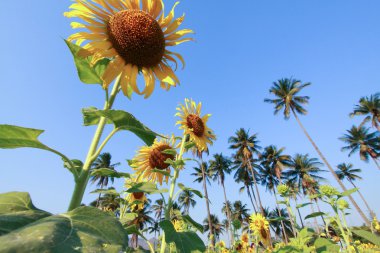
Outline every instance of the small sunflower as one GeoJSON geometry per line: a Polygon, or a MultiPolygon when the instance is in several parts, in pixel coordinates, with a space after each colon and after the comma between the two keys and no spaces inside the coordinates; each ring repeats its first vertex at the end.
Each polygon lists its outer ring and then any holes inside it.
{"type": "Polygon", "coordinates": [[[169,176],[165,175],[162,173],[154,171],[152,170],[157,170],[170,173],[170,165],[165,161],[168,159],[174,160],[175,156],[171,152],[167,153],[168,150],[175,150],[175,140],[173,137],[169,139],[156,139],[152,145],[153,146],[144,146],[139,150],[137,154],[132,161],[132,167],[136,172],[136,176],[139,181],[144,180],[146,181],[157,182],[162,186],[163,181],[168,182],[169,176]]]}
{"type": "Polygon", "coordinates": [[[130,205],[131,210],[141,210],[143,209],[146,202],[148,201],[146,196],[144,192],[134,192],[128,194],[126,199],[127,201],[131,206],[130,205]]]}
{"type": "Polygon", "coordinates": [[[206,124],[208,119],[211,115],[207,114],[201,117],[201,103],[196,104],[193,100],[185,99],[185,104],[177,107],[177,112],[175,116],[179,116],[181,119],[177,121],[176,125],[180,125],[180,129],[183,129],[185,132],[185,134],[189,134],[190,140],[194,142],[196,146],[199,151],[208,151],[208,144],[212,145],[216,138],[211,129],[208,128],[206,124]]]}
{"type": "Polygon", "coordinates": [[[247,233],[243,233],[241,236],[241,240],[244,244],[248,244],[249,242],[249,235],[247,233]]]}
{"type": "Polygon", "coordinates": [[[168,15],[164,16],[164,5],[162,0],[74,0],[75,2],[69,7],[70,11],[64,13],[65,17],[82,19],[86,23],[71,22],[72,28],[87,29],[72,35],[67,40],[74,41],[80,46],[83,42],[88,42],[78,54],[83,57],[92,56],[92,65],[104,58],[112,59],[105,71],[103,77],[103,87],[107,88],[116,77],[121,75],[120,83],[123,92],[127,95],[128,85],[138,94],[144,94],[146,99],[153,92],[156,80],[160,82],[161,87],[167,90],[176,85],[180,83],[169,63],[173,63],[177,66],[177,58],[184,65],[183,57],[179,54],[168,50],[167,47],[178,45],[193,39],[183,37],[194,32],[189,29],[177,30],[184,20],[184,15],[176,19],[174,17],[174,9],[180,2],[176,2],[168,15]],[[141,73],[145,81],[145,89],[140,91],[137,84],[137,77],[141,73]]]}
{"type": "Polygon", "coordinates": [[[259,213],[255,214],[252,214],[250,217],[250,228],[253,232],[256,235],[260,237],[261,241],[265,243],[266,244],[268,244],[270,237],[269,226],[269,222],[259,213]]]}
{"type": "Polygon", "coordinates": [[[182,220],[178,219],[180,220],[176,220],[172,221],[172,223],[177,233],[178,232],[182,232],[186,231],[187,227],[186,223],[182,220]]]}

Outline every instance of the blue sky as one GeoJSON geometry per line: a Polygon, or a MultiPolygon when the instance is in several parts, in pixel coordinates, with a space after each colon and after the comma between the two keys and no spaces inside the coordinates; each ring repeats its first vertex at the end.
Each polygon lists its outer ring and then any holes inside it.
{"type": "MultiPolygon", "coordinates": [[[[273,107],[263,102],[273,81],[286,77],[293,77],[313,84],[302,93],[311,97],[308,115],[301,120],[332,165],[349,161],[363,170],[363,181],[357,183],[375,212],[379,212],[380,206],[376,195],[379,172],[372,162],[367,164],[359,160],[358,155],[350,157],[340,151],[343,143],[337,138],[360,119],[350,119],[348,115],[359,98],[379,91],[380,30],[379,1],[326,0],[310,1],[293,0],[289,1],[254,1],[250,0],[234,1],[182,1],[176,14],[186,13],[185,27],[194,29],[196,42],[182,45],[174,49],[184,55],[187,64],[185,70],[177,70],[182,85],[167,92],[157,87],[149,100],[134,95],[131,102],[124,97],[117,97],[115,108],[129,111],[153,130],[164,134],[179,133],[175,126],[175,107],[187,97],[203,102],[203,113],[212,113],[209,125],[215,132],[218,139],[210,150],[211,154],[222,152],[230,156],[227,140],[238,128],[243,127],[258,135],[261,146],[274,145],[285,147],[288,154],[309,153],[313,158],[318,156],[293,119],[286,121],[280,116],[273,116],[273,107]]],[[[81,108],[90,106],[101,107],[103,103],[103,92],[98,85],[83,85],[79,80],[70,54],[63,40],[73,32],[69,25],[70,21],[61,14],[68,9],[70,1],[42,1],[3,1],[0,5],[0,21],[3,25],[0,43],[1,63],[0,123],[16,125],[47,130],[41,137],[41,141],[72,158],[84,159],[94,131],[93,127],[82,126],[81,108]]],[[[72,176],[62,166],[60,158],[40,150],[20,149],[16,150],[0,150],[1,167],[0,192],[15,191],[29,191],[36,206],[55,213],[64,212],[68,205],[73,188],[72,176]]],[[[125,172],[132,172],[124,160],[131,159],[142,142],[130,133],[125,132],[117,135],[104,150],[112,153],[114,162],[123,162],[118,169],[125,172]]],[[[221,217],[220,211],[223,200],[220,186],[213,182],[209,190],[212,201],[211,209],[221,217]]],[[[233,201],[240,199],[250,207],[245,193],[239,194],[239,185],[235,184],[231,175],[226,182],[228,198],[233,201]]],[[[192,188],[202,189],[190,176],[192,165],[189,164],[179,180],[192,188]]],[[[206,216],[204,201],[199,199],[197,206],[191,212],[197,221],[202,221],[206,216]]],[[[261,187],[265,206],[274,206],[274,198],[261,187]]],[[[359,217],[354,210],[348,221],[352,224],[361,224],[359,217]]],[[[95,195],[85,194],[84,203],[95,199],[95,195]]],[[[336,185],[329,173],[323,174],[332,184],[336,185]]],[[[114,186],[121,190],[123,182],[118,180],[114,186]]],[[[165,1],[167,10],[175,1],[165,1]]],[[[363,206],[357,195],[355,199],[363,206]]],[[[95,187],[89,186],[87,193],[95,187]]]]}

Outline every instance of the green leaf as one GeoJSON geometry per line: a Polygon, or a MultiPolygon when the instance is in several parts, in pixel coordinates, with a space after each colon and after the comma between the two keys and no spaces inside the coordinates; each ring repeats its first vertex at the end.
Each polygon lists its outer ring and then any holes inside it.
{"type": "Polygon", "coordinates": [[[131,177],[129,173],[126,173],[118,172],[114,170],[106,168],[101,168],[99,169],[95,169],[91,172],[91,176],[103,176],[113,178],[129,178],[131,177]]]}
{"type": "Polygon", "coordinates": [[[196,228],[196,229],[202,233],[204,232],[204,227],[200,224],[195,221],[188,215],[183,215],[182,217],[185,222],[191,225],[196,228]]]}
{"type": "Polygon", "coordinates": [[[64,214],[47,217],[25,226],[0,237],[0,252],[8,253],[15,252],[30,252],[28,253],[51,252],[61,253],[70,252],[120,252],[126,249],[128,242],[124,229],[119,221],[113,216],[92,207],[81,207],[64,214]]]}
{"type": "Polygon", "coordinates": [[[198,251],[199,252],[205,252],[206,248],[203,241],[202,240],[196,233],[191,231],[189,232],[176,232],[176,231],[173,225],[170,221],[166,220],[159,222],[159,226],[164,230],[165,234],[165,239],[166,243],[175,243],[176,247],[178,253],[190,253],[198,251]]]}
{"type": "Polygon", "coordinates": [[[274,218],[268,219],[269,222],[273,222],[280,221],[288,220],[284,217],[278,217],[274,218]]]}
{"type": "Polygon", "coordinates": [[[198,197],[203,198],[203,194],[199,191],[185,186],[181,183],[178,183],[178,187],[184,191],[186,190],[191,192],[197,195],[198,197]]]}
{"type": "Polygon", "coordinates": [[[119,196],[121,194],[119,193],[114,189],[97,189],[89,193],[104,194],[119,196]]]}
{"type": "Polygon", "coordinates": [[[367,231],[363,230],[353,230],[352,233],[353,233],[360,237],[365,239],[374,244],[380,247],[380,237],[367,231]]]}
{"type": "Polygon", "coordinates": [[[277,201],[277,204],[282,204],[286,205],[288,203],[285,201],[277,201]]]}
{"type": "Polygon", "coordinates": [[[77,45],[66,40],[65,41],[71,52],[74,58],[74,61],[77,69],[78,75],[81,81],[86,84],[102,84],[103,82],[101,78],[104,73],[104,72],[110,61],[110,60],[105,58],[99,61],[93,66],[90,64],[92,57],[79,57],[77,54],[81,47],[77,45]]]}
{"type": "Polygon", "coordinates": [[[144,192],[150,194],[164,193],[168,192],[168,189],[164,188],[160,189],[158,189],[155,183],[149,182],[139,182],[141,183],[137,183],[127,190],[126,192],[130,193],[137,192],[144,192]]]}
{"type": "Polygon", "coordinates": [[[10,192],[8,193],[0,194],[0,235],[6,234],[14,230],[41,219],[51,215],[50,213],[40,210],[35,207],[32,202],[29,194],[25,192],[10,192]]]}
{"type": "Polygon", "coordinates": [[[339,197],[343,197],[348,196],[357,191],[358,191],[358,188],[354,188],[349,190],[348,190],[340,194],[339,197]]]}
{"type": "Polygon", "coordinates": [[[175,156],[177,153],[175,149],[165,149],[167,150],[163,150],[161,153],[175,156]]]}
{"type": "Polygon", "coordinates": [[[275,253],[303,253],[303,250],[297,248],[292,246],[285,246],[280,248],[277,250],[273,252],[275,253]]]}
{"type": "Polygon", "coordinates": [[[107,119],[107,123],[113,123],[115,127],[121,130],[125,130],[133,132],[135,134],[148,145],[152,145],[156,136],[160,136],[154,132],[144,125],[131,114],[127,112],[120,110],[98,110],[92,107],[92,108],[83,109],[84,123],[85,126],[96,125],[99,121],[101,117],[105,117],[107,119]]]}
{"type": "Polygon", "coordinates": [[[296,208],[299,209],[309,205],[313,203],[309,202],[307,203],[305,203],[297,205],[296,208]]]}
{"type": "Polygon", "coordinates": [[[305,220],[308,219],[320,216],[327,215],[323,212],[315,212],[313,213],[308,215],[304,218],[305,220]]]}
{"type": "Polygon", "coordinates": [[[331,241],[325,238],[319,238],[315,241],[314,245],[317,253],[336,253],[340,252],[340,247],[331,241]]]}
{"type": "Polygon", "coordinates": [[[123,215],[121,219],[120,217],[120,222],[124,225],[128,223],[138,217],[138,214],[134,213],[127,213],[123,215]]]}
{"type": "Polygon", "coordinates": [[[170,172],[165,170],[153,169],[152,172],[158,173],[164,175],[165,176],[169,176],[170,177],[171,176],[170,172]]]}

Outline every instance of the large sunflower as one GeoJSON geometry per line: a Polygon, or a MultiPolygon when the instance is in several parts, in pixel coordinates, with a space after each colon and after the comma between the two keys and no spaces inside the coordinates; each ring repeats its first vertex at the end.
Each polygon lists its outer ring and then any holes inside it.
{"type": "Polygon", "coordinates": [[[264,244],[268,245],[270,237],[269,224],[269,223],[263,215],[259,213],[255,213],[250,216],[250,228],[253,232],[256,236],[257,235],[264,244]]]}
{"type": "Polygon", "coordinates": [[[185,104],[177,107],[177,111],[176,116],[179,116],[181,119],[175,124],[180,125],[180,129],[184,129],[185,134],[189,134],[190,140],[194,142],[196,146],[199,151],[208,151],[208,144],[212,145],[213,142],[216,138],[211,129],[208,128],[206,124],[208,119],[211,115],[207,114],[201,117],[201,103],[196,104],[193,100],[185,99],[185,104]]]}
{"type": "Polygon", "coordinates": [[[165,161],[168,159],[174,160],[175,156],[172,152],[174,151],[175,147],[175,141],[174,138],[164,139],[158,140],[157,138],[151,146],[144,146],[139,150],[137,154],[133,159],[131,167],[136,171],[137,182],[141,180],[155,182],[162,184],[164,180],[167,184],[169,176],[164,174],[170,173],[170,165],[165,161]],[[157,172],[157,170],[161,171],[164,173],[157,172]]]}
{"type": "Polygon", "coordinates": [[[193,39],[182,37],[193,32],[189,29],[177,30],[184,20],[184,15],[174,20],[174,9],[180,2],[176,2],[168,15],[164,16],[164,5],[162,0],[74,0],[75,2],[70,7],[70,11],[63,13],[67,17],[81,18],[85,23],[72,22],[71,27],[76,28],[83,28],[88,30],[76,33],[70,36],[67,40],[74,41],[80,46],[83,42],[87,43],[78,54],[83,57],[92,56],[92,65],[102,58],[108,58],[112,59],[105,71],[103,78],[103,87],[107,88],[114,79],[121,74],[120,82],[122,91],[127,94],[129,84],[137,94],[144,94],[146,99],[153,92],[156,79],[160,82],[161,87],[167,90],[172,86],[176,86],[180,82],[169,65],[169,61],[177,65],[177,58],[185,65],[181,55],[168,50],[168,46],[175,46],[193,39]],[[145,90],[140,91],[137,84],[137,77],[141,72],[145,81],[145,90]]]}

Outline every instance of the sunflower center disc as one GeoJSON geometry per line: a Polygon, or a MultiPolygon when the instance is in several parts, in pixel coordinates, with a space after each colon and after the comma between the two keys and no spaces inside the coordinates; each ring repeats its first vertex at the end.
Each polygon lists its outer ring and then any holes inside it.
{"type": "Polygon", "coordinates": [[[143,197],[144,193],[142,192],[135,192],[133,193],[132,193],[135,199],[141,199],[143,197]]]}
{"type": "Polygon", "coordinates": [[[193,132],[196,136],[201,137],[203,136],[205,128],[202,119],[198,116],[194,114],[189,114],[186,119],[188,127],[193,129],[193,132]]]}
{"type": "Polygon", "coordinates": [[[160,170],[164,170],[168,168],[169,166],[170,165],[164,162],[169,158],[173,160],[174,158],[174,156],[170,154],[166,154],[161,152],[168,149],[171,149],[171,147],[167,145],[162,145],[152,150],[149,159],[149,164],[151,168],[155,168],[160,170]]]}
{"type": "Polygon", "coordinates": [[[164,34],[158,22],[146,12],[139,10],[123,10],[113,15],[109,20],[107,29],[110,40],[118,54],[124,59],[127,64],[129,63],[138,66],[139,68],[144,67],[152,67],[161,62],[165,51],[165,41],[164,34]]]}

